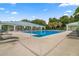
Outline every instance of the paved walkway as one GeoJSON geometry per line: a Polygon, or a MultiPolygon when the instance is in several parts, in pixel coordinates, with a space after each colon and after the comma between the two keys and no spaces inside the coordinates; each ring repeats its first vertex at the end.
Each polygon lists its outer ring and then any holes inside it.
{"type": "Polygon", "coordinates": [[[59,55],[57,56],[62,55],[79,55],[78,49],[79,51],[79,45],[78,47],[79,43],[79,40],[66,38],[66,35],[70,32],[64,32],[60,34],[55,35],[51,35],[51,36],[39,39],[35,39],[30,37],[29,35],[19,32],[14,33],[14,32],[12,33],[16,36],[19,36],[20,37],[19,41],[15,42],[8,43],[2,44],[0,44],[0,55],[4,55],[8,56],[6,55],[19,56],[41,56],[41,55],[45,56],[49,55],[50,56],[59,55]]]}
{"type": "Polygon", "coordinates": [[[79,56],[79,40],[77,39],[71,39],[67,38],[64,40],[55,48],[47,55],[51,56],[79,56]]]}
{"type": "Polygon", "coordinates": [[[33,56],[35,54],[32,53],[27,49],[20,44],[21,43],[16,42],[12,42],[10,43],[0,44],[0,56],[27,56],[25,55],[29,56],[29,55],[33,56]]]}

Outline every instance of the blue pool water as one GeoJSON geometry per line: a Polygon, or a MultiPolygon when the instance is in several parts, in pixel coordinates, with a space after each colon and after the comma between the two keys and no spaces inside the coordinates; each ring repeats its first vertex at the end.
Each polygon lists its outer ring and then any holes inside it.
{"type": "Polygon", "coordinates": [[[26,33],[30,33],[35,34],[33,36],[37,37],[41,37],[53,34],[60,33],[62,31],[55,31],[51,30],[53,31],[47,30],[42,30],[44,31],[38,30],[40,31],[32,31],[26,32],[25,30],[26,33]]]}

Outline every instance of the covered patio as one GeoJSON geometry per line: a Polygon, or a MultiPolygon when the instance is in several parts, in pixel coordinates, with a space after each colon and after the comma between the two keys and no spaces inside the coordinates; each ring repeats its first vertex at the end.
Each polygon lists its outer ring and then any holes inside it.
{"type": "Polygon", "coordinates": [[[68,31],[72,31],[76,30],[79,26],[79,22],[72,22],[74,23],[70,23],[66,25],[66,30],[68,31]]]}
{"type": "Polygon", "coordinates": [[[45,29],[45,26],[40,25],[28,22],[15,21],[4,21],[0,22],[0,29],[2,29],[4,27],[5,29],[4,25],[5,26],[7,27],[7,31],[11,31],[10,30],[14,31],[27,30],[40,30],[45,29]]]}

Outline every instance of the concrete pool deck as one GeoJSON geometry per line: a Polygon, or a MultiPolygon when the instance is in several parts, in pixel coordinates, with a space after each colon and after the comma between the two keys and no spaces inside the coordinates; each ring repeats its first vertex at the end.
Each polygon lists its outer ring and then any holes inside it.
{"type": "Polygon", "coordinates": [[[55,35],[51,35],[47,37],[41,38],[37,38],[39,39],[34,38],[27,34],[20,32],[9,32],[12,33],[14,35],[19,37],[19,41],[15,42],[6,43],[2,44],[0,44],[0,56],[58,56],[62,55],[60,56],[65,55],[69,56],[72,55],[79,55],[78,49],[79,51],[79,45],[78,47],[79,43],[79,40],[75,39],[70,39],[65,36],[71,32],[67,31],[64,31],[66,32],[63,32],[59,34],[55,35]]]}

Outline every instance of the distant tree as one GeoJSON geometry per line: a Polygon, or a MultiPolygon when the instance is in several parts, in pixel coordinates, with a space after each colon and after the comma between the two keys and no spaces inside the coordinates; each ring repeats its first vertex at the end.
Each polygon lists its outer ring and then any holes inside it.
{"type": "Polygon", "coordinates": [[[69,21],[69,23],[75,22],[75,20],[73,16],[70,16],[69,21]]]}
{"type": "Polygon", "coordinates": [[[74,17],[75,21],[74,19],[75,22],[79,21],[79,14],[76,14],[74,17]]]}
{"type": "Polygon", "coordinates": [[[79,8],[78,6],[73,15],[77,15],[79,12],[79,8]]]}
{"type": "Polygon", "coordinates": [[[47,25],[45,21],[41,19],[34,19],[36,20],[32,20],[31,22],[36,24],[43,25],[47,25]]]}
{"type": "Polygon", "coordinates": [[[58,22],[58,26],[61,28],[63,24],[60,22],[58,22]]]}
{"type": "Polygon", "coordinates": [[[49,18],[48,26],[51,28],[56,29],[58,25],[58,19],[56,18],[49,18]]]}
{"type": "Polygon", "coordinates": [[[78,6],[73,15],[74,16],[74,20],[75,22],[79,21],[79,8],[78,6]]]}
{"type": "Polygon", "coordinates": [[[64,26],[69,23],[69,17],[67,16],[64,16],[60,17],[60,22],[63,23],[64,26]]]}
{"type": "Polygon", "coordinates": [[[31,22],[27,19],[23,19],[20,21],[27,22],[31,22]]]}
{"type": "Polygon", "coordinates": [[[49,22],[48,25],[51,29],[56,29],[58,25],[58,23],[56,22],[49,22]]]}
{"type": "Polygon", "coordinates": [[[58,25],[58,22],[53,22],[52,25],[53,23],[53,28],[56,29],[58,25]]]}
{"type": "Polygon", "coordinates": [[[48,22],[48,27],[52,29],[53,27],[53,23],[52,22],[48,22]]]}
{"type": "Polygon", "coordinates": [[[49,22],[57,22],[59,20],[56,18],[49,18],[49,22]]]}

